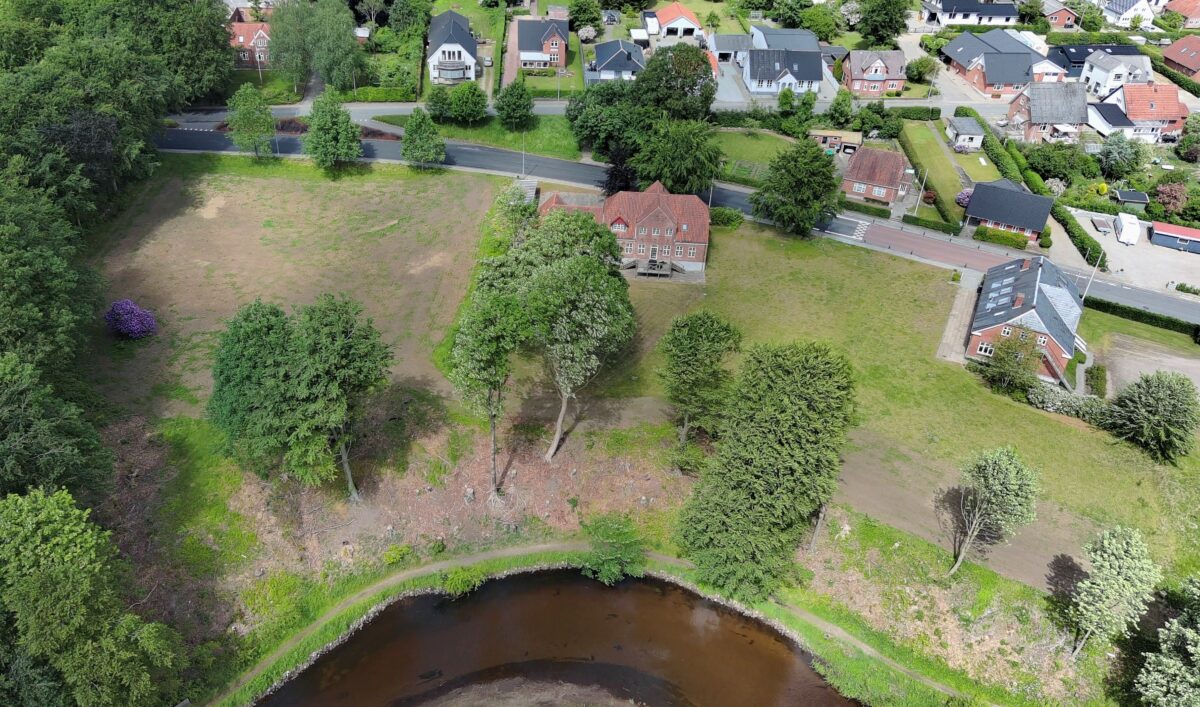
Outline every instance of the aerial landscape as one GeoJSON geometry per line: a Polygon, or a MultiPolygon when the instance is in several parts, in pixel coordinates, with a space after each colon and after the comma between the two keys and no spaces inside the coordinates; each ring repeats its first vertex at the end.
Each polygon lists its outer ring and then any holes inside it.
{"type": "Polygon", "coordinates": [[[1200,2],[1193,0],[458,0],[0,0],[0,698],[0,705],[1059,705],[1200,707],[1200,2]]]}

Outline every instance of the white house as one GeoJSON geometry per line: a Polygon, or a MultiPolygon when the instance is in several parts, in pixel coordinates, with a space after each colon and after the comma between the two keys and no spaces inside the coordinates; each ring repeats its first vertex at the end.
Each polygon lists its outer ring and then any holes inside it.
{"type": "Polygon", "coordinates": [[[1134,18],[1140,18],[1139,26],[1150,26],[1152,20],[1155,15],[1154,11],[1148,0],[1092,0],[1093,3],[1099,6],[1107,23],[1126,28],[1132,27],[1134,18]]]}
{"type": "Polygon", "coordinates": [[[1182,126],[1188,115],[1188,110],[1179,98],[1179,88],[1171,84],[1128,84],[1106,96],[1099,104],[1089,104],[1088,125],[1105,137],[1115,132],[1123,132],[1129,139],[1150,144],[1159,142],[1164,134],[1175,134],[1182,130],[1182,126]]]}
{"type": "Polygon", "coordinates": [[[920,17],[930,24],[951,25],[983,25],[994,26],[1015,25],[1018,21],[1018,10],[1016,4],[1011,2],[984,0],[923,0],[920,17]]]}
{"type": "Polygon", "coordinates": [[[1152,67],[1150,57],[1145,55],[1115,55],[1102,51],[1095,51],[1086,59],[1080,80],[1085,86],[1088,93],[1094,96],[1105,96],[1128,83],[1149,83],[1153,81],[1152,67]]]}
{"type": "Polygon", "coordinates": [[[790,88],[795,93],[818,92],[826,70],[820,51],[797,51],[778,49],[751,49],[748,53],[748,59],[743,67],[743,82],[752,95],[776,95],[784,88],[790,88]]]}
{"type": "Polygon", "coordinates": [[[945,131],[947,136],[951,141],[956,150],[960,149],[969,152],[974,152],[982,149],[982,144],[984,133],[982,126],[973,117],[952,117],[948,119],[945,131]]]}
{"type": "Polygon", "coordinates": [[[754,25],[751,29],[751,47],[757,49],[776,49],[798,51],[820,51],[821,47],[818,39],[814,33],[805,29],[785,29],[754,25]]]}
{"type": "Polygon", "coordinates": [[[700,38],[704,37],[704,29],[696,15],[690,10],[678,2],[673,3],[654,12],[660,29],[659,34],[664,37],[693,37],[700,38]]]}
{"type": "Polygon", "coordinates": [[[427,62],[431,80],[435,83],[443,84],[474,80],[478,68],[477,59],[477,44],[469,29],[469,21],[464,16],[452,11],[446,11],[432,18],[430,22],[428,34],[429,40],[427,62]]]}

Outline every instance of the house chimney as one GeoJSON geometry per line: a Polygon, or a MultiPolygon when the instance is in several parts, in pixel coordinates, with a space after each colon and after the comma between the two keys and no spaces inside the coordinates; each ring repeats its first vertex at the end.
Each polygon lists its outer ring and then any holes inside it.
{"type": "Polygon", "coordinates": [[[1027,258],[1022,261],[1021,271],[1028,270],[1031,264],[1031,259],[1027,258]]]}
{"type": "Polygon", "coordinates": [[[1014,309],[1022,306],[1024,302],[1025,296],[1024,298],[1024,293],[1017,293],[1014,299],[1014,309]]]}

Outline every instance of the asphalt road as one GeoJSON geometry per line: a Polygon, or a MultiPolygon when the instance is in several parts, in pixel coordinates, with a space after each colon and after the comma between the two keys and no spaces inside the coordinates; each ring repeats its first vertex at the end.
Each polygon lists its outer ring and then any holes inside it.
{"type": "MultiPolygon", "coordinates": [[[[1011,251],[894,224],[880,224],[871,219],[840,215],[822,227],[825,232],[843,241],[951,266],[982,270],[1012,258],[1011,251]]],[[[605,176],[605,166],[530,155],[486,146],[447,142],[445,166],[480,170],[599,187],[605,176]]],[[[1131,287],[1096,275],[1088,295],[1200,324],[1200,306],[1191,301],[1163,293],[1131,287]]],[[[196,128],[167,130],[156,141],[161,149],[203,152],[237,152],[236,148],[224,133],[196,128]]],[[[728,186],[715,186],[710,194],[701,194],[713,206],[724,206],[750,213],[749,190],[728,186]]],[[[401,161],[400,140],[363,140],[364,158],[401,161]]],[[[301,141],[296,137],[280,136],[276,140],[276,152],[282,155],[298,155],[302,153],[301,141]]],[[[1091,274],[1064,268],[1064,272],[1073,277],[1082,293],[1091,274]]]]}

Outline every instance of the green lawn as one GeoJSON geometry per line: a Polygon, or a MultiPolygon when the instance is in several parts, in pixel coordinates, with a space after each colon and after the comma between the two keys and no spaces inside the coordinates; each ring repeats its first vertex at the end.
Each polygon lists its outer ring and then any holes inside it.
{"type": "Polygon", "coordinates": [[[955,292],[946,271],[822,239],[800,240],[785,238],[757,225],[746,224],[734,233],[716,229],[704,289],[636,282],[631,291],[638,314],[641,355],[603,377],[594,393],[609,396],[660,395],[661,390],[654,373],[662,360],[653,347],[673,315],[701,306],[730,318],[744,333],[747,344],[812,339],[829,342],[848,353],[856,373],[861,422],[855,439],[870,440],[863,448],[847,452],[847,464],[882,463],[901,484],[910,477],[937,472],[952,482],[957,468],[978,451],[1011,444],[1026,461],[1040,470],[1044,503],[1057,505],[1098,525],[1125,523],[1143,530],[1157,559],[1176,577],[1200,569],[1200,538],[1189,525],[1200,521],[1200,451],[1173,467],[1154,464],[1144,453],[1098,430],[1052,416],[987,391],[972,373],[934,358],[955,292]]]}
{"type": "Polygon", "coordinates": [[[903,132],[912,146],[914,153],[908,155],[909,159],[923,171],[928,171],[926,189],[932,189],[946,196],[952,212],[956,214],[958,219],[963,218],[964,210],[953,202],[953,198],[962,188],[958,175],[953,165],[942,149],[941,140],[927,123],[906,120],[903,132]]]}
{"type": "Polygon", "coordinates": [[[572,74],[568,76],[525,76],[525,83],[535,98],[555,98],[560,95],[565,99],[575,92],[582,92],[584,88],[584,82],[582,56],[580,49],[580,41],[577,35],[572,33],[570,37],[567,62],[567,70],[572,74]]]}
{"type": "Polygon", "coordinates": [[[906,81],[905,86],[900,97],[903,98],[920,99],[927,98],[930,92],[931,85],[915,83],[910,81],[906,81]]]}
{"type": "Polygon", "coordinates": [[[870,45],[860,32],[849,31],[842,34],[833,40],[832,44],[842,46],[851,49],[867,49],[870,45]]]}
{"type": "Polygon", "coordinates": [[[293,83],[277,72],[267,70],[263,70],[261,81],[258,70],[248,69],[234,70],[234,76],[225,96],[231,96],[242,84],[249,83],[257,87],[262,91],[267,102],[274,105],[295,103],[301,101],[301,95],[295,91],[293,83]]]}
{"type": "Polygon", "coordinates": [[[715,140],[720,147],[725,157],[722,176],[726,180],[753,186],[760,183],[771,160],[780,152],[790,147],[792,143],[770,132],[749,130],[723,130],[715,132],[715,140]]]}
{"type": "Polygon", "coordinates": [[[1121,334],[1145,340],[1174,350],[1181,354],[1200,359],[1200,347],[1192,341],[1190,336],[1126,319],[1107,313],[1085,308],[1078,331],[1079,336],[1088,344],[1089,350],[1102,353],[1108,348],[1112,334],[1121,334]]]}
{"type": "Polygon", "coordinates": [[[983,151],[971,153],[954,153],[954,160],[962,167],[969,177],[976,183],[993,181],[1002,178],[998,170],[983,151]]]}
{"type": "MultiPolygon", "coordinates": [[[[451,123],[439,124],[438,129],[442,136],[448,139],[489,145],[517,151],[521,151],[523,143],[525,152],[570,160],[579,160],[581,153],[565,116],[535,116],[533,125],[523,133],[519,131],[509,131],[496,117],[489,117],[475,126],[468,126],[451,123]]],[[[371,119],[403,127],[410,116],[404,115],[379,115],[371,119]]]]}

